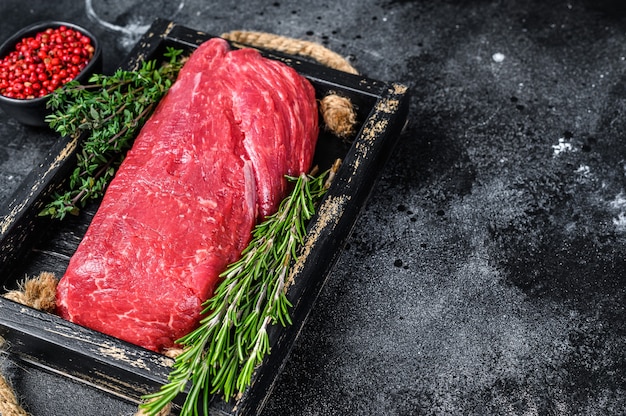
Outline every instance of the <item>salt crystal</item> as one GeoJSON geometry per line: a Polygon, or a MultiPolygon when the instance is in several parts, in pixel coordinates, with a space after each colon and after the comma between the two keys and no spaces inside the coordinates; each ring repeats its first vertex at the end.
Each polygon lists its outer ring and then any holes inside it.
{"type": "Polygon", "coordinates": [[[504,61],[505,57],[505,55],[499,52],[492,54],[492,58],[494,62],[498,62],[499,63],[504,61]]]}

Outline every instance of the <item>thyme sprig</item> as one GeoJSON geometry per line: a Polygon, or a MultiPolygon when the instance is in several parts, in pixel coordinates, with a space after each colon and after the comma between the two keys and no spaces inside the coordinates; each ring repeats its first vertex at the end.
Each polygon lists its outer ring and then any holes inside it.
{"type": "Polygon", "coordinates": [[[68,214],[77,214],[80,208],[84,207],[87,201],[101,196],[123,158],[125,151],[129,149],[135,136],[156,107],[161,99],[174,82],[183,63],[182,50],[170,48],[163,55],[170,60],[163,65],[159,65],[156,60],[144,61],[138,70],[130,71],[119,69],[112,75],[94,74],[84,86],[73,80],[54,93],[48,101],[48,106],[53,112],[46,117],[46,121],[52,129],[62,135],[77,138],[86,135],[77,154],[77,164],[69,179],[69,189],[63,193],[55,193],[53,200],[45,206],[39,215],[62,219],[68,214]]]}
{"type": "Polygon", "coordinates": [[[210,395],[221,392],[227,401],[249,385],[255,369],[270,351],[268,332],[269,325],[278,324],[285,326],[291,324],[289,309],[292,305],[286,297],[286,288],[290,267],[297,258],[299,249],[304,241],[307,223],[314,213],[316,204],[325,193],[334,167],[317,176],[305,175],[288,178],[295,184],[291,193],[283,200],[276,213],[268,217],[253,230],[252,241],[242,253],[241,259],[231,265],[220,275],[223,279],[212,297],[204,303],[203,318],[199,327],[178,341],[185,351],[176,358],[167,383],[158,391],[144,397],[145,401],[141,406],[145,414],[155,416],[192,382],[181,412],[181,416],[199,415],[198,405],[207,415],[210,395]]]}

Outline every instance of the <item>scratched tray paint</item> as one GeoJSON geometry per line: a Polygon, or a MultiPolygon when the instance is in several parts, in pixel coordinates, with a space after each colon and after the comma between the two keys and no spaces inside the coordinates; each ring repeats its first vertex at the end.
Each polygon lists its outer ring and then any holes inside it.
{"type": "MultiPolygon", "coordinates": [[[[332,185],[311,222],[303,256],[297,265],[297,274],[287,296],[294,305],[292,311],[293,325],[287,328],[271,327],[270,338],[272,352],[255,372],[252,384],[237,401],[226,403],[217,396],[212,399],[211,408],[216,415],[252,415],[260,412],[286,359],[366,200],[404,125],[408,108],[407,88],[400,84],[383,82],[335,71],[299,58],[263,51],[264,55],[292,66],[311,81],[319,98],[332,91],[349,97],[358,109],[359,135],[349,144],[321,131],[314,161],[324,170],[338,157],[343,163],[332,185]]],[[[166,381],[172,361],[166,357],[66,321],[55,315],[22,306],[0,297],[0,335],[10,342],[9,354],[24,363],[80,381],[119,397],[138,402],[143,394],[153,392],[166,381]]],[[[61,277],[97,206],[94,202],[80,216],[58,223],[36,215],[54,191],[60,188],[72,168],[77,142],[61,137],[45,159],[28,177],[4,209],[0,227],[0,280],[3,290],[14,288],[25,275],[32,276],[42,271],[51,271],[61,277]]],[[[157,20],[120,67],[134,69],[144,60],[161,58],[167,45],[190,50],[212,36],[163,20],[157,20]]],[[[182,395],[176,400],[182,404],[182,395]]]]}

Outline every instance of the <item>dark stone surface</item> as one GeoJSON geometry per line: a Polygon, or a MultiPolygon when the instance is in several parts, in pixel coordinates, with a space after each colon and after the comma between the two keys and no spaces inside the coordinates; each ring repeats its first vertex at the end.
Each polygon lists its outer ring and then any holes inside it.
{"type": "MultiPolygon", "coordinates": [[[[374,0],[245,2],[236,4],[186,0],[179,10],[175,1],[93,1],[96,14],[113,25],[141,32],[153,17],[163,17],[214,34],[236,29],[260,30],[320,42],[351,59],[364,74],[377,79],[402,82],[412,87],[410,122],[297,343],[266,408],[265,415],[452,415],[521,414],[613,415],[626,413],[626,261],[626,46],[626,11],[619,1],[378,1],[374,0]]],[[[132,415],[134,406],[57,377],[22,369],[5,360],[3,366],[32,415],[132,415]]],[[[31,22],[48,18],[65,19],[89,26],[105,44],[105,69],[111,71],[137,38],[91,19],[83,1],[33,2],[5,0],[0,5],[0,39],[31,22]]],[[[0,113],[0,202],[8,197],[54,139],[49,134],[19,125],[0,113]]]]}

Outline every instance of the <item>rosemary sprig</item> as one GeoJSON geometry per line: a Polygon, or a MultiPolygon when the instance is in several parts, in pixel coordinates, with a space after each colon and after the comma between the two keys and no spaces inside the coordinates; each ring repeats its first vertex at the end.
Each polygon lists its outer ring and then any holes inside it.
{"type": "Polygon", "coordinates": [[[82,85],[75,81],[69,83],[54,93],[48,102],[48,106],[52,109],[52,113],[46,117],[46,121],[52,129],[64,136],[75,138],[86,135],[77,154],[77,164],[69,180],[69,189],[64,193],[56,193],[51,202],[46,205],[39,215],[62,219],[69,213],[77,214],[80,207],[84,207],[87,201],[101,196],[123,158],[124,152],[129,149],[135,136],[156,107],[161,99],[174,82],[183,63],[182,50],[172,48],[168,48],[164,55],[169,60],[165,65],[157,66],[157,60],[145,61],[137,71],[127,71],[120,69],[110,76],[95,73],[86,85],[82,85]]]}
{"type": "Polygon", "coordinates": [[[299,248],[304,242],[307,221],[314,215],[315,205],[327,190],[327,178],[332,175],[332,168],[318,176],[304,175],[289,178],[295,184],[291,193],[283,200],[276,213],[268,217],[253,230],[252,240],[238,261],[229,266],[221,276],[223,280],[216,290],[213,297],[204,303],[204,316],[199,327],[178,341],[185,351],[176,358],[167,383],[158,391],[144,397],[145,401],[141,406],[145,414],[155,416],[192,382],[181,412],[181,416],[199,415],[198,405],[208,415],[209,395],[221,392],[227,400],[242,392],[250,382],[255,369],[270,351],[267,329],[270,324],[289,325],[291,321],[288,310],[291,305],[285,294],[289,268],[297,257],[299,248]]]}

